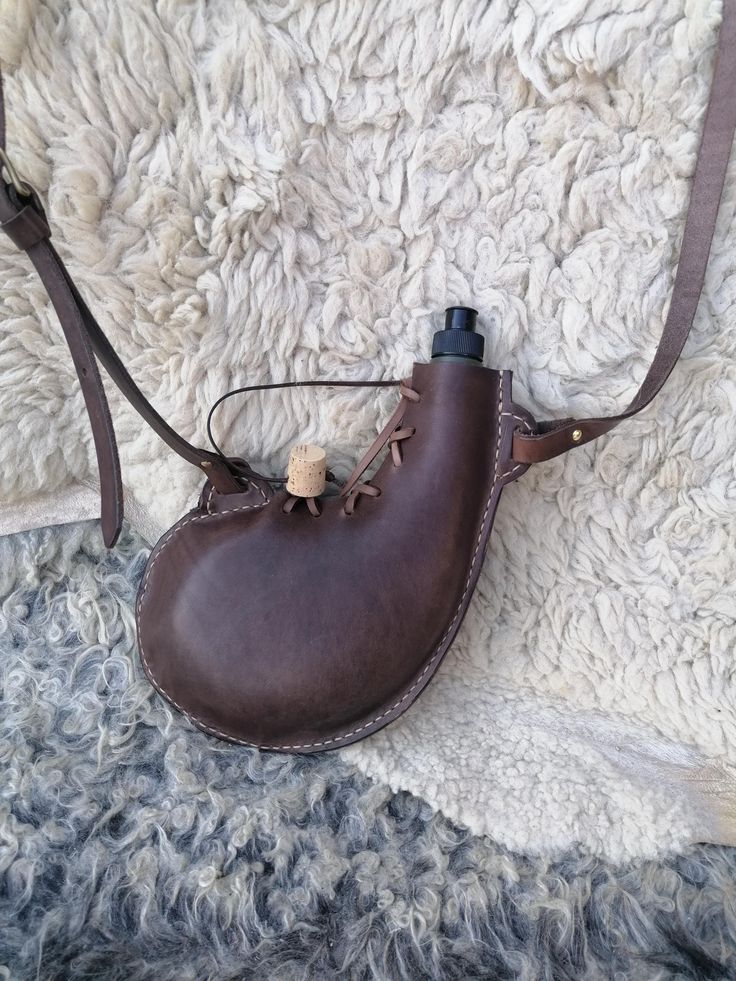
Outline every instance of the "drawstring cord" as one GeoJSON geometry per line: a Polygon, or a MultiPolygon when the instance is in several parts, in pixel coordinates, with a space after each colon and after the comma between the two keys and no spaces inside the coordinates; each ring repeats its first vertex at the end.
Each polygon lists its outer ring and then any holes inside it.
{"type": "MultiPolygon", "coordinates": [[[[217,399],[208,412],[206,425],[208,437],[215,452],[231,467],[236,467],[238,477],[244,480],[265,481],[273,486],[285,484],[289,477],[277,475],[267,476],[256,471],[240,458],[227,457],[215,439],[212,430],[212,421],[217,408],[225,401],[237,395],[258,391],[302,387],[398,387],[401,395],[400,401],[390,418],[341,488],[340,496],[345,497],[345,513],[351,515],[360,494],[373,497],[380,497],[381,490],[368,482],[362,482],[358,479],[387,443],[390,447],[394,467],[400,466],[403,460],[400,443],[414,435],[415,427],[402,427],[401,423],[406,409],[406,401],[419,402],[421,397],[405,380],[359,382],[353,381],[312,381],[269,383],[241,387],[229,391],[217,399]]],[[[316,517],[322,512],[315,498],[309,498],[306,503],[310,513],[316,517]]],[[[284,513],[290,513],[301,498],[289,496],[283,506],[284,513]]],[[[329,470],[327,476],[328,481],[340,485],[334,476],[329,470]]]]}
{"type": "MultiPolygon", "coordinates": [[[[335,381],[298,381],[260,384],[241,387],[228,391],[214,402],[209,411],[206,424],[208,438],[215,452],[228,466],[236,468],[236,475],[247,480],[265,481],[273,486],[286,483],[288,476],[264,475],[250,467],[244,460],[228,457],[215,440],[212,428],[213,417],[219,406],[232,397],[258,391],[303,387],[359,387],[363,388],[398,387],[402,384],[399,380],[375,381],[351,381],[337,380],[335,381]]],[[[328,478],[334,481],[334,476],[330,474],[328,478]]]]}

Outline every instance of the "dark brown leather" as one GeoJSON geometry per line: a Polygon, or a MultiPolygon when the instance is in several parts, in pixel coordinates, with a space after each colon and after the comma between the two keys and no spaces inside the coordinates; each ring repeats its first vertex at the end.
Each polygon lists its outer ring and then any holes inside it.
{"type": "Polygon", "coordinates": [[[453,363],[415,364],[411,383],[422,401],[407,404],[401,425],[417,427],[413,436],[402,441],[402,463],[397,468],[388,454],[370,483],[381,490],[380,497],[360,497],[352,516],[344,513],[345,496],[322,497],[322,516],[314,518],[305,507],[282,513],[286,493],[204,496],[201,507],[185,516],[154,548],[140,591],[137,613],[141,658],[148,677],[160,692],[204,730],[224,738],[270,748],[308,752],[348,744],[384,726],[408,707],[431,679],[461,624],[477,579],[502,487],[527,468],[509,463],[513,428],[518,422],[511,400],[511,373],[453,363]]]}
{"type": "Polygon", "coordinates": [[[26,251],[43,240],[50,237],[50,230],[44,217],[33,206],[27,205],[0,225],[0,229],[9,236],[12,242],[20,249],[26,251]]]}

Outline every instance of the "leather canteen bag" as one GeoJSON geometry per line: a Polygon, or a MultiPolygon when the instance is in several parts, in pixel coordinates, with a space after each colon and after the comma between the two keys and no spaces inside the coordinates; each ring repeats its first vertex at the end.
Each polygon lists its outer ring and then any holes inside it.
{"type": "MultiPolygon", "coordinates": [[[[478,336],[459,330],[441,357],[414,365],[409,379],[365,383],[397,386],[396,410],[344,485],[327,472],[331,493],[285,487],[286,478],[260,475],[241,458],[194,447],[169,426],[142,395],[89,310],[50,241],[49,225],[38,195],[15,171],[5,151],[5,127],[0,83],[0,145],[4,173],[0,185],[0,223],[15,245],[26,252],[46,287],[69,346],[89,414],[99,464],[103,537],[108,547],[116,543],[123,515],[121,480],[115,440],[96,357],[143,418],[173,450],[204,473],[199,502],[159,539],[149,558],[137,599],[137,629],[141,663],[154,688],[199,728],[224,739],[272,750],[310,752],[347,745],[380,729],[402,714],[427,686],[456,635],[477,583],[500,494],[531,466],[589,442],[647,406],[668,378],[688,336],[701,292],[736,123],[736,0],[724,0],[717,58],[669,312],[651,367],[630,406],[617,417],[537,421],[513,400],[512,373],[476,364],[478,336]],[[384,458],[370,480],[364,472],[383,450],[384,458]]],[[[315,464],[305,453],[300,479],[315,464]]]]}

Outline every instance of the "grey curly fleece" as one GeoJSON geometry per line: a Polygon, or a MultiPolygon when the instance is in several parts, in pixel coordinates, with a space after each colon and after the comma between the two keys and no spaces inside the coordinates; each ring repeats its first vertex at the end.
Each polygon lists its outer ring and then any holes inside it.
{"type": "Polygon", "coordinates": [[[197,731],[153,692],[141,672],[134,644],[133,601],[147,553],[140,539],[129,534],[115,551],[104,551],[96,522],[0,538],[1,809],[0,814],[0,976],[4,979],[333,979],[423,979],[736,978],[736,855],[732,849],[705,845],[670,860],[618,867],[575,851],[554,862],[513,854],[450,823],[421,800],[370,782],[335,755],[279,756],[224,743],[197,731]]]}

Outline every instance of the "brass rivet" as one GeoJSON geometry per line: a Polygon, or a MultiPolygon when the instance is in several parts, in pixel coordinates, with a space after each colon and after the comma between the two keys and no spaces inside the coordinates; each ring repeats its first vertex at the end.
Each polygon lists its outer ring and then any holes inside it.
{"type": "Polygon", "coordinates": [[[583,438],[583,434],[582,430],[578,428],[572,432],[572,438],[573,442],[577,443],[583,438]]]}

